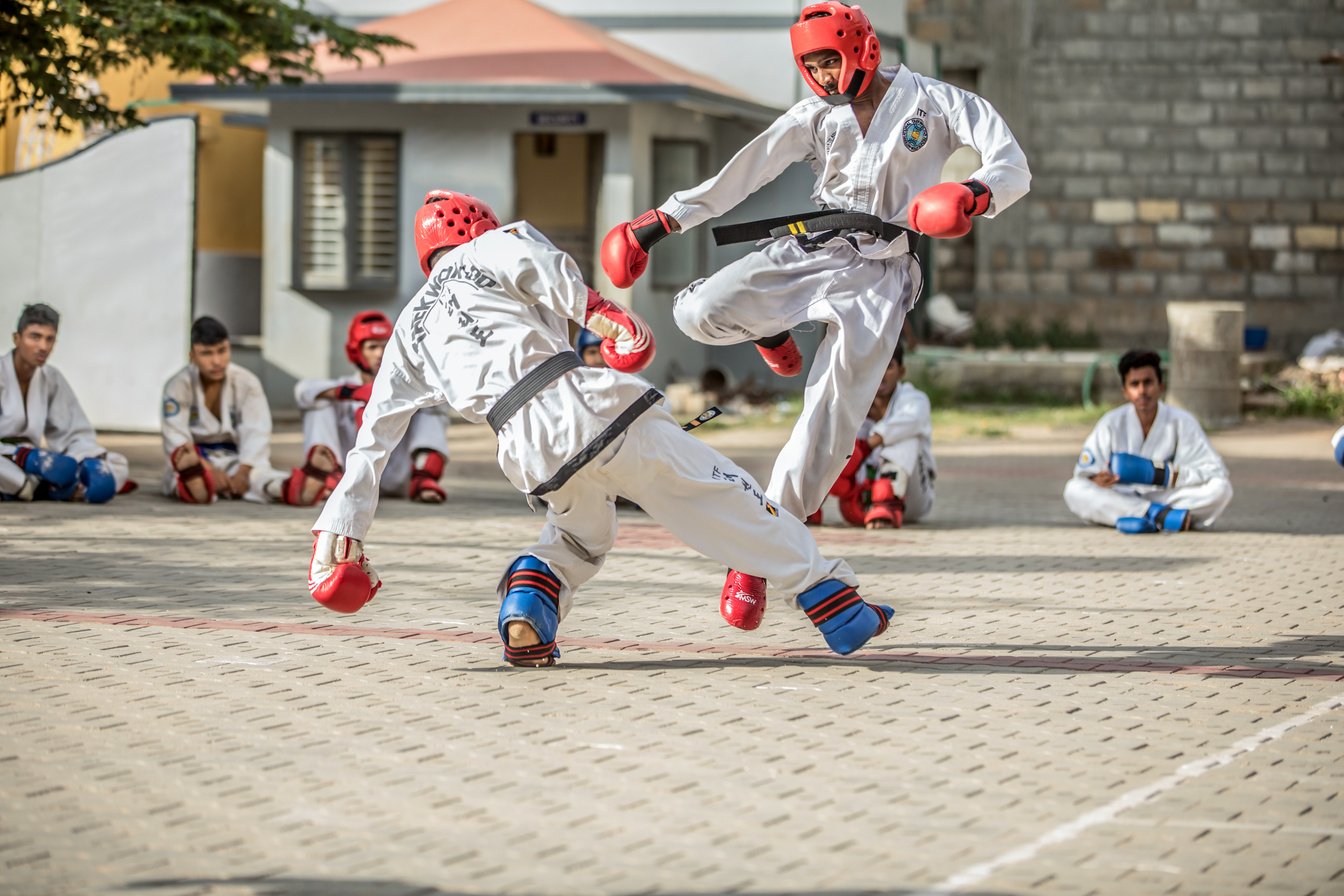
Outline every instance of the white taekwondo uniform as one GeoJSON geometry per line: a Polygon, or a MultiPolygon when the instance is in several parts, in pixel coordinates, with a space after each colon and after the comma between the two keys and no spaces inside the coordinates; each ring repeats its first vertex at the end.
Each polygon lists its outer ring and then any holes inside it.
{"type": "MultiPolygon", "coordinates": [[[[922,274],[906,234],[891,242],[857,231],[805,245],[797,236],[781,237],[680,292],[673,313],[681,330],[704,344],[732,344],[776,335],[809,320],[829,323],[808,376],[800,418],[775,463],[767,494],[791,512],[804,517],[816,510],[845,463],[852,443],[922,285],[922,274]]],[[[1004,121],[989,103],[973,94],[898,66],[880,70],[891,82],[865,135],[849,105],[833,106],[817,95],[801,100],[734,156],[719,174],[694,188],[673,194],[660,208],[685,230],[725,213],[797,161],[806,161],[818,177],[811,198],[819,207],[870,214],[890,223],[906,227],[909,203],[919,192],[940,182],[943,166],[954,150],[965,145],[979,151],[983,164],[970,176],[988,186],[993,196],[985,217],[992,218],[1026,194],[1031,178],[1024,155],[1004,121]]]]}
{"type": "Polygon", "coordinates": [[[905,503],[904,521],[913,522],[927,515],[933,508],[936,466],[932,450],[931,404],[926,394],[908,382],[899,382],[880,421],[865,420],[860,429],[860,438],[865,439],[874,432],[884,440],[868,457],[863,467],[866,478],[871,479],[877,475],[898,473],[898,478],[906,483],[903,495],[905,503]]]}
{"type": "MultiPolygon", "coordinates": [[[[354,445],[358,428],[355,421],[357,410],[364,406],[362,402],[317,397],[323,392],[344,385],[357,387],[363,384],[358,373],[339,379],[304,379],[295,384],[296,406],[303,412],[302,423],[305,455],[315,445],[325,445],[342,458],[354,445]]],[[[407,434],[390,455],[380,480],[381,494],[406,496],[412,471],[412,460],[415,453],[422,450],[432,450],[448,458],[449,450],[445,432],[450,420],[441,408],[428,408],[417,413],[412,417],[407,434]]]]}
{"type": "MultiPolygon", "coordinates": [[[[852,586],[858,582],[845,561],[824,559],[804,525],[769,502],[753,479],[720,453],[684,431],[659,404],[663,396],[642,378],[605,368],[579,366],[563,371],[497,427],[497,462],[515,488],[547,503],[547,521],[536,544],[512,557],[531,555],[545,562],[561,581],[560,614],[562,620],[572,604],[572,593],[598,571],[617,534],[616,495],[626,496],[694,549],[753,575],[768,576],[791,596],[832,577],[852,586]]],[[[347,455],[343,477],[312,528],[364,540],[378,503],[378,477],[416,410],[446,403],[471,422],[485,421],[501,397],[533,370],[570,350],[567,322],[584,322],[589,292],[574,261],[524,221],[490,231],[441,255],[425,286],[400,314],[385,351],[354,447],[347,455]]]]}
{"type": "Polygon", "coordinates": [[[1157,413],[1146,439],[1133,404],[1126,404],[1104,414],[1087,439],[1072,477],[1065,486],[1064,497],[1069,509],[1085,521],[1113,527],[1120,517],[1143,517],[1151,502],[1191,511],[1192,525],[1209,529],[1233,497],[1227,468],[1208,440],[1197,420],[1189,413],[1159,401],[1157,413]],[[1127,453],[1141,456],[1159,464],[1173,465],[1179,470],[1174,489],[1157,486],[1120,483],[1108,488],[1096,484],[1088,477],[1108,469],[1113,453],[1127,453]]]}
{"type": "Polygon", "coordinates": [[[13,494],[24,485],[26,474],[8,457],[21,445],[40,447],[77,459],[103,458],[112,472],[119,492],[130,476],[127,458],[98,446],[95,431],[69,384],[55,367],[45,364],[36,369],[30,382],[26,403],[18,380],[12,351],[0,357],[0,439],[6,444],[0,444],[0,493],[13,494]]]}
{"type": "MultiPolygon", "coordinates": [[[[204,458],[227,475],[233,475],[241,464],[251,465],[249,488],[242,498],[259,503],[279,502],[281,488],[288,474],[273,469],[270,462],[271,414],[260,380],[251,372],[237,364],[229,363],[220,399],[221,417],[217,418],[206,406],[198,369],[190,363],[171,377],[165,384],[161,412],[161,432],[166,460],[179,445],[194,445],[204,458]]],[[[176,473],[170,461],[165,466],[162,490],[168,497],[176,494],[176,473]]]]}

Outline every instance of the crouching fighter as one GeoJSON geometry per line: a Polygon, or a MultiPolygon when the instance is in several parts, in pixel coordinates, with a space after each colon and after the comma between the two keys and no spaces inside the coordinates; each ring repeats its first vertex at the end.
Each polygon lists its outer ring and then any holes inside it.
{"type": "Polygon", "coordinates": [[[498,628],[507,662],[520,666],[550,666],[559,655],[555,636],[577,590],[599,570],[616,537],[615,495],[626,495],[693,548],[754,574],[766,576],[788,591],[836,653],[849,654],[886,629],[894,610],[864,602],[856,591],[857,579],[845,561],[824,559],[805,526],[766,498],[758,484],[720,453],[687,434],[660,405],[661,393],[634,375],[654,358],[654,339],[642,319],[587,288],[574,261],[525,221],[502,226],[488,206],[470,195],[433,190],[414,217],[415,248],[428,282],[402,312],[394,328],[343,477],[315,522],[309,586],[315,599],[338,612],[353,612],[373,597],[382,583],[361,548],[378,503],[378,478],[416,410],[446,402],[470,421],[488,421],[498,437],[498,461],[512,485],[547,505],[547,521],[536,543],[511,559],[500,581],[498,628]],[[566,340],[570,320],[599,335],[607,367],[585,367],[566,340]]]}
{"type": "MultiPolygon", "coordinates": [[[[295,385],[296,404],[303,413],[305,464],[298,474],[316,477],[326,471],[327,487],[317,492],[297,486],[297,495],[310,505],[327,495],[343,471],[338,462],[352,447],[374,379],[392,331],[392,321],[376,310],[357,313],[348,326],[345,355],[357,369],[352,375],[338,379],[303,379],[295,385]]],[[[449,419],[437,408],[421,410],[412,417],[406,436],[392,452],[379,482],[383,496],[405,496],[423,503],[443,503],[447,496],[440,483],[449,453],[445,432],[449,419]]]]}
{"type": "Polygon", "coordinates": [[[1120,357],[1118,368],[1128,404],[1105,413],[1088,437],[1074,472],[1063,493],[1067,506],[1082,519],[1130,534],[1174,532],[1211,527],[1231,499],[1233,492],[1225,465],[1193,416],[1160,400],[1165,391],[1160,357],[1152,351],[1133,350],[1120,357]]]}

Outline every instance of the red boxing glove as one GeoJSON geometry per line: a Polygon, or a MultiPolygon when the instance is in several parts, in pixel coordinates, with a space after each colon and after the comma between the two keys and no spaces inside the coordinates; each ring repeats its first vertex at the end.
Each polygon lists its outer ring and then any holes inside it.
{"type": "Polygon", "coordinates": [[[672,219],[664,213],[655,209],[647,212],[632,221],[618,225],[610,230],[604,239],[601,250],[601,259],[604,270],[615,286],[627,289],[646,270],[649,258],[648,253],[652,246],[672,232],[672,219]]]}
{"type": "Polygon", "coordinates": [[[646,323],[632,311],[611,302],[589,288],[585,327],[603,339],[599,349],[608,366],[621,372],[635,373],[647,367],[655,357],[656,348],[652,332],[646,323]]]}
{"type": "Polygon", "coordinates": [[[961,183],[940,183],[926,189],[917,195],[911,203],[908,213],[908,221],[912,229],[935,238],[954,238],[963,236],[971,230],[971,217],[984,214],[988,209],[992,195],[987,186],[979,181],[972,180],[961,183]]]}

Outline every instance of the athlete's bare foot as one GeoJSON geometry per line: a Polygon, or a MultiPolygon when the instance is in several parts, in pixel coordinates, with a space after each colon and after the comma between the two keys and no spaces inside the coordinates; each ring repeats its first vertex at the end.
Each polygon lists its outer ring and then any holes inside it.
{"type": "Polygon", "coordinates": [[[195,503],[204,504],[210,501],[210,491],[204,479],[206,472],[204,459],[188,445],[178,446],[172,454],[172,464],[184,489],[189,493],[195,503]]]}
{"type": "MultiPolygon", "coordinates": [[[[523,648],[540,644],[541,640],[534,628],[525,621],[514,620],[507,623],[506,630],[508,641],[508,646],[512,648],[523,648]]],[[[543,667],[553,665],[555,661],[552,656],[545,656],[532,661],[521,661],[513,662],[514,665],[532,667],[543,667]]]]}
{"type": "Polygon", "coordinates": [[[325,445],[315,445],[309,455],[304,468],[305,479],[300,490],[300,502],[302,506],[310,506],[320,498],[327,487],[327,478],[339,465],[334,453],[325,445]],[[321,476],[310,474],[310,470],[320,472],[321,476]]]}

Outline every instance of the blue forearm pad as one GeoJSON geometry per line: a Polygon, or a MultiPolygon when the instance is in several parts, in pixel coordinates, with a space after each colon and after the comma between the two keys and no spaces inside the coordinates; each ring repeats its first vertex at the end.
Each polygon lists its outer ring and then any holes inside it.
{"type": "Polygon", "coordinates": [[[798,595],[798,603],[822,634],[831,650],[840,655],[847,655],[862,647],[873,637],[883,632],[894,615],[894,609],[887,606],[867,604],[854,588],[834,579],[827,579],[798,595]]]}
{"type": "Polygon", "coordinates": [[[75,484],[78,471],[78,463],[74,458],[55,452],[25,446],[18,449],[13,456],[13,460],[28,474],[37,476],[56,489],[65,489],[75,484]]]}
{"type": "Polygon", "coordinates": [[[1168,467],[1155,465],[1151,460],[1130,453],[1116,453],[1110,457],[1110,471],[1124,483],[1164,486],[1170,485],[1170,471],[1168,467]]]}
{"type": "Polygon", "coordinates": [[[78,463],[78,479],[85,489],[85,500],[90,503],[104,503],[109,501],[115,496],[117,489],[115,478],[110,467],[103,458],[88,458],[78,463]]]}
{"type": "Polygon", "coordinates": [[[498,632],[506,647],[506,659],[510,659],[508,643],[507,624],[511,621],[523,621],[532,627],[541,640],[540,644],[522,650],[558,658],[559,650],[554,644],[558,627],[561,584],[548,565],[529,554],[514,561],[507,574],[506,595],[501,604],[498,619],[498,632]]]}

